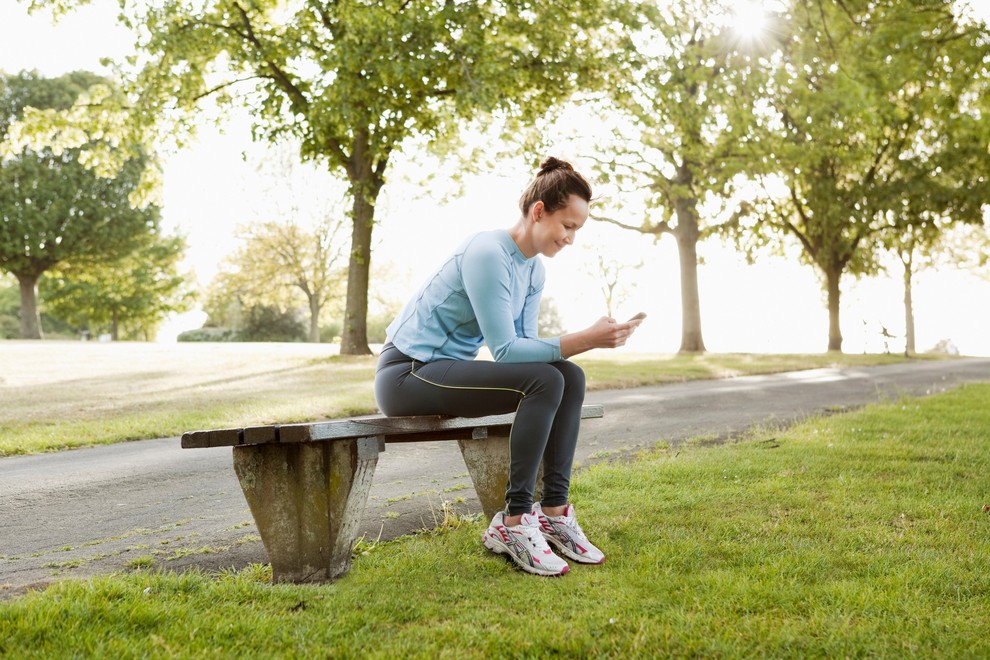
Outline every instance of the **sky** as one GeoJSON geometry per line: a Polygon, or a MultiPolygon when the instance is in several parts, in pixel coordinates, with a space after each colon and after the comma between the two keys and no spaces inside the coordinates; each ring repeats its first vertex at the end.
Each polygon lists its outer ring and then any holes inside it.
{"type": "MultiPolygon", "coordinates": [[[[532,173],[510,169],[467,178],[461,191],[444,182],[450,166],[423,160],[396,164],[379,201],[373,267],[394,274],[387,282],[377,282],[390,298],[403,301],[447,252],[473,231],[511,226],[519,215],[515,200],[532,173]],[[439,167],[435,179],[426,182],[418,174],[425,167],[439,167]]],[[[235,112],[221,129],[203,126],[198,140],[187,149],[166,156],[163,193],[165,226],[186,234],[189,245],[187,263],[204,287],[213,278],[223,257],[234,249],[236,227],[263,218],[278,200],[281,184],[258,166],[285,157],[249,140],[250,117],[235,112]]],[[[763,257],[750,266],[732,249],[710,241],[698,247],[704,262],[698,271],[704,336],[709,352],[823,352],[827,344],[827,311],[816,272],[792,257],[763,257]]],[[[676,246],[671,236],[655,243],[651,238],[590,221],[578,235],[576,244],[547,261],[548,281],[545,295],[553,298],[569,331],[583,328],[605,313],[604,300],[589,268],[597,249],[624,266],[627,298],[613,313],[623,319],[643,310],[649,317],[626,347],[631,351],[676,352],[680,342],[679,271],[676,246]]],[[[0,71],[13,72],[28,68],[53,76],[79,68],[106,72],[99,59],[123,57],[133,49],[130,34],[116,24],[117,0],[100,0],[61,19],[55,27],[44,12],[31,16],[15,0],[0,0],[0,71]]],[[[990,356],[990,281],[963,272],[918,273],[914,290],[918,349],[922,351],[948,339],[964,354],[990,356]]],[[[903,335],[903,290],[899,271],[861,281],[844,278],[841,317],[845,352],[884,351],[883,327],[896,335],[903,335]]],[[[303,189],[319,189],[332,198],[341,185],[323,172],[294,168],[303,189]]],[[[200,326],[205,316],[198,310],[169,320],[158,339],[172,342],[178,332],[200,326]]],[[[591,164],[565,147],[553,154],[573,160],[580,171],[591,164]]],[[[990,18],[990,2],[973,1],[973,9],[990,18]]],[[[903,339],[893,339],[886,347],[895,352],[903,350],[903,339]]]]}

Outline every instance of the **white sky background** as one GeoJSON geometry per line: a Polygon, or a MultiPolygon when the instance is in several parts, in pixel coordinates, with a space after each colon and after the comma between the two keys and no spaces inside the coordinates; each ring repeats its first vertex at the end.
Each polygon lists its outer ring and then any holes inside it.
{"type": "MultiPolygon", "coordinates": [[[[734,250],[712,241],[698,246],[705,263],[699,269],[704,338],[709,352],[823,352],[827,344],[827,312],[816,272],[792,259],[765,256],[756,266],[747,265],[734,250]]],[[[272,157],[263,145],[251,144],[247,116],[234,117],[223,132],[204,126],[196,144],[166,160],[163,212],[167,226],[177,228],[189,238],[188,260],[203,287],[211,281],[220,260],[234,248],[234,227],[257,219],[270,204],[271,187],[257,170],[258,161],[272,157]]],[[[416,167],[397,163],[379,202],[373,266],[389,265],[398,278],[386,283],[373,279],[372,287],[384,288],[397,300],[407,297],[446,253],[472,231],[511,226],[518,214],[516,199],[531,173],[507,171],[468,179],[462,193],[444,204],[442,195],[420,184],[416,167]]],[[[546,294],[554,299],[569,330],[580,329],[605,312],[604,298],[587,272],[596,245],[620,262],[645,265],[629,272],[629,298],[615,312],[622,319],[644,310],[649,317],[626,349],[636,351],[676,352],[680,341],[679,269],[675,242],[669,235],[656,244],[650,238],[590,220],[577,242],[554,259],[545,259],[549,276],[546,294]]],[[[116,25],[117,0],[99,0],[53,24],[45,13],[28,16],[25,8],[13,0],[0,0],[0,70],[10,73],[32,68],[50,76],[81,68],[106,73],[98,61],[103,57],[120,57],[133,49],[130,34],[116,25]]],[[[926,350],[942,339],[950,339],[965,354],[990,356],[990,283],[963,272],[923,272],[916,276],[914,293],[918,350],[926,350]]],[[[844,277],[841,316],[845,352],[882,351],[881,323],[897,336],[903,334],[902,275],[897,271],[859,282],[844,277]]],[[[170,340],[179,332],[200,325],[204,315],[192,312],[170,322],[159,339],[170,340]]],[[[990,2],[972,0],[973,10],[990,17],[990,2]]],[[[332,190],[338,185],[322,174],[307,175],[332,190]]],[[[591,170],[580,158],[563,150],[559,155],[574,160],[579,169],[591,170]]],[[[903,350],[902,340],[892,340],[891,351],[903,350]]]]}

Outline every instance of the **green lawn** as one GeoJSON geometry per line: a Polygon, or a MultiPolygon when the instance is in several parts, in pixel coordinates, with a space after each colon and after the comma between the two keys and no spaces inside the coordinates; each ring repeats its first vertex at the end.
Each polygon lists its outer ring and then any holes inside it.
{"type": "Polygon", "coordinates": [[[143,570],[82,582],[68,582],[0,604],[0,657],[44,657],[486,657],[924,657],[990,657],[990,577],[986,566],[990,551],[990,470],[986,431],[990,426],[990,385],[975,385],[928,398],[903,400],[809,421],[785,431],[758,434],[724,446],[690,445],[648,453],[631,462],[596,465],[576,475],[573,495],[586,532],[609,556],[604,566],[578,566],[558,580],[531,576],[484,550],[478,538],[485,521],[456,519],[439,531],[360,549],[350,574],[333,584],[320,586],[271,585],[268,568],[260,566],[233,575],[165,574],[143,570]]]}
{"type": "MultiPolygon", "coordinates": [[[[0,341],[0,457],[132,440],[175,436],[189,430],[310,421],[375,412],[373,392],[374,357],[335,357],[329,345],[289,344],[172,344],[0,341]]],[[[887,355],[760,355],[710,354],[697,356],[651,355],[606,351],[589,353],[575,360],[586,369],[591,390],[832,366],[879,364],[904,361],[904,357],[887,355]]]]}

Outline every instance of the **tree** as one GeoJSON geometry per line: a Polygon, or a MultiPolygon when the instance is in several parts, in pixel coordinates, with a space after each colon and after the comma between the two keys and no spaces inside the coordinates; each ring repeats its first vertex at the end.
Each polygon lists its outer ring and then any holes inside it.
{"type": "Polygon", "coordinates": [[[610,116],[618,109],[621,118],[613,130],[608,156],[600,159],[599,176],[617,183],[626,198],[630,193],[641,198],[647,211],[643,224],[635,225],[602,215],[596,217],[657,239],[669,233],[678,245],[682,318],[681,353],[704,352],[698,284],[698,243],[711,232],[700,212],[701,205],[731,198],[738,175],[754,168],[748,136],[761,70],[757,60],[763,47],[732,27],[736,19],[731,9],[735,3],[698,0],[679,0],[659,6],[644,2],[642,30],[628,34],[623,50],[631,61],[617,69],[628,74],[613,85],[606,110],[610,116]]]}
{"type": "Polygon", "coordinates": [[[905,325],[905,355],[916,352],[913,278],[918,269],[935,265],[956,266],[978,262],[986,256],[987,235],[982,226],[990,198],[990,128],[985,120],[990,108],[990,80],[985,72],[981,75],[968,63],[990,58],[990,51],[965,38],[958,37],[944,42],[945,61],[951,63],[932,84],[945,87],[948,93],[937,99],[924,122],[910,148],[904,151],[882,179],[888,200],[881,212],[895,228],[882,237],[884,247],[897,256],[903,272],[905,325]]]}
{"type": "MultiPolygon", "coordinates": [[[[18,280],[21,296],[21,335],[25,338],[42,338],[37,299],[38,282],[43,273],[64,262],[112,261],[133,250],[141,238],[157,228],[158,215],[155,207],[133,208],[129,196],[136,190],[148,158],[133,158],[125,162],[113,178],[102,177],[79,162],[83,149],[61,149],[25,147],[13,155],[0,159],[0,213],[4,222],[0,227],[0,269],[14,275],[18,280]]],[[[93,85],[106,85],[107,81],[87,72],[78,72],[48,80],[31,71],[10,76],[0,76],[0,143],[6,142],[11,128],[29,106],[57,110],[69,108],[82,92],[93,85]]]]}
{"type": "Polygon", "coordinates": [[[238,341],[279,342],[294,342],[301,341],[305,335],[304,325],[298,321],[292,311],[283,311],[276,307],[267,305],[256,305],[248,308],[243,328],[237,333],[238,341]]]}
{"type": "Polygon", "coordinates": [[[19,292],[16,280],[0,272],[0,339],[14,339],[20,337],[20,324],[18,319],[19,305],[19,292]]]}
{"type": "Polygon", "coordinates": [[[987,264],[990,253],[990,237],[983,226],[976,226],[972,223],[961,222],[957,217],[948,219],[929,215],[926,211],[926,219],[915,219],[899,232],[890,236],[885,243],[887,247],[896,257],[902,269],[905,324],[905,357],[916,353],[915,314],[913,299],[913,278],[921,269],[934,269],[939,267],[956,268],[966,265],[975,271],[987,264]]]}
{"type": "Polygon", "coordinates": [[[303,157],[324,163],[331,171],[345,174],[350,188],[352,229],[342,353],[369,353],[366,336],[369,273],[376,200],[386,181],[389,163],[407,140],[422,135],[439,144],[456,132],[456,119],[492,110],[518,117],[537,116],[591,78],[587,74],[595,66],[596,36],[610,24],[605,14],[614,3],[567,0],[550,4],[511,0],[488,3],[397,0],[331,3],[319,0],[209,0],[193,4],[178,0],[160,0],[148,6],[126,4],[127,23],[141,35],[138,47],[147,65],[134,76],[140,98],[133,116],[148,122],[175,117],[182,134],[205,98],[211,97],[223,105],[242,103],[254,112],[256,137],[276,141],[289,135],[301,141],[303,157]]]}
{"type": "Polygon", "coordinates": [[[283,299],[274,289],[296,289],[304,295],[309,313],[309,342],[320,342],[320,316],[325,304],[343,281],[346,273],[342,266],[344,251],[337,237],[342,225],[339,218],[327,217],[309,231],[293,221],[261,223],[242,228],[243,244],[229,260],[235,269],[227,275],[226,284],[252,300],[271,300],[271,294],[283,299]]]}
{"type": "Polygon", "coordinates": [[[179,265],[185,251],[185,240],[178,236],[165,237],[152,234],[134,251],[111,264],[93,263],[56,269],[42,280],[41,290],[49,313],[70,322],[77,327],[85,327],[94,335],[107,329],[115,341],[123,336],[151,340],[162,322],[169,314],[188,310],[194,298],[186,277],[179,273],[179,265]]]}
{"type": "MultiPolygon", "coordinates": [[[[805,259],[822,273],[827,294],[829,315],[828,351],[841,351],[840,284],[843,274],[863,275],[876,272],[878,249],[885,237],[897,233],[920,218],[906,219],[899,211],[906,167],[920,168],[939,185],[947,186],[947,173],[925,165],[940,151],[931,136],[957,134],[957,123],[972,120],[959,101],[972,92],[972,81],[985,80],[986,39],[984,30],[959,24],[945,0],[925,0],[914,3],[885,0],[880,2],[796,3],[790,18],[791,33],[783,52],[775,61],[774,78],[768,88],[769,110],[760,116],[766,130],[764,156],[782,182],[784,195],[765,194],[754,212],[737,226],[748,236],[748,249],[773,243],[775,236],[788,235],[799,241],[805,259]]],[[[911,213],[922,212],[916,203],[911,213]]]]}
{"type": "Polygon", "coordinates": [[[280,308],[291,308],[297,296],[282,293],[293,290],[302,295],[309,314],[308,341],[317,343],[321,340],[320,320],[327,303],[343,292],[346,279],[346,193],[339,184],[317,168],[301,168],[297,161],[298,145],[287,144],[268,152],[257,169],[265,179],[264,203],[255,210],[257,220],[237,229],[243,245],[225,261],[231,266],[224,275],[225,284],[235,289],[243,302],[264,302],[280,308]]]}
{"type": "Polygon", "coordinates": [[[555,301],[549,297],[542,297],[540,301],[540,311],[538,319],[538,333],[540,337],[556,337],[567,333],[555,301]]]}
{"type": "Polygon", "coordinates": [[[585,249],[590,256],[587,272],[598,284],[605,303],[606,313],[609,317],[614,317],[618,307],[629,299],[629,290],[635,286],[623,278],[623,271],[640,269],[645,264],[641,261],[634,264],[621,262],[617,259],[609,257],[599,246],[585,249]]]}

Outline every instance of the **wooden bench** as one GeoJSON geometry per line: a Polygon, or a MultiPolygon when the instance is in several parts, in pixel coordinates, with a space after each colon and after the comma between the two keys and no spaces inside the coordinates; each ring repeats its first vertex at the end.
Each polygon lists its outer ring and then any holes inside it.
{"type": "MultiPolygon", "coordinates": [[[[277,425],[189,432],[181,437],[182,448],[233,447],[233,465],[272,565],[274,581],[299,583],[329,581],[349,571],[353,546],[379,456],[389,442],[457,440],[486,517],[490,518],[503,508],[509,461],[508,439],[514,413],[474,418],[455,418],[435,416],[401,417],[371,416],[304,424],[277,425]]],[[[581,419],[603,417],[603,406],[584,405],[581,419]]]]}

